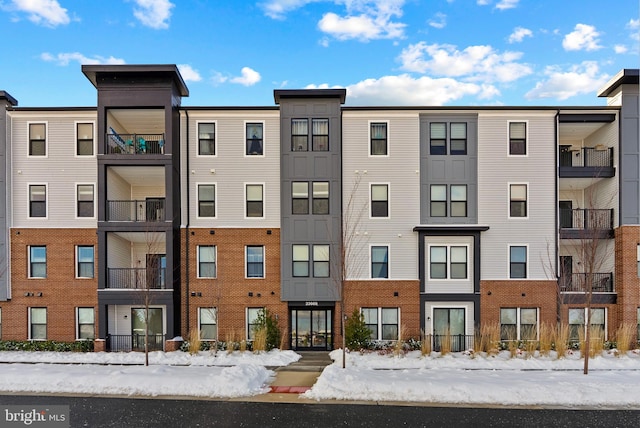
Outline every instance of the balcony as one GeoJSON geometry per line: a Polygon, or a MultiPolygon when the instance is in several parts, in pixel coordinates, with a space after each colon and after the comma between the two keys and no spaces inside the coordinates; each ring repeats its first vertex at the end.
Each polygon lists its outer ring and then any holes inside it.
{"type": "Polygon", "coordinates": [[[597,145],[594,147],[579,147],[566,145],[560,147],[560,156],[559,177],[564,178],[609,178],[615,176],[614,159],[614,155],[613,148],[602,145],[597,145]]]}
{"type": "Polygon", "coordinates": [[[588,291],[589,279],[591,284],[591,292],[596,293],[614,293],[613,278],[613,273],[593,273],[589,274],[585,273],[571,273],[573,274],[564,275],[559,278],[560,291],[563,293],[587,293],[588,291]]]}
{"type": "MultiPolygon", "coordinates": [[[[145,334],[115,335],[108,334],[106,340],[106,350],[112,352],[117,352],[144,351],[145,345],[145,334]]],[[[165,335],[161,334],[148,334],[148,351],[163,351],[164,349],[165,335]]]]}
{"type": "Polygon", "coordinates": [[[113,132],[114,133],[107,133],[105,139],[106,146],[104,152],[106,154],[142,155],[155,154],[164,154],[164,149],[165,141],[164,134],[121,134],[113,132]]]}
{"type": "Polygon", "coordinates": [[[165,215],[165,198],[150,198],[145,200],[108,200],[106,203],[106,221],[142,222],[163,222],[166,220],[165,215]]]}
{"type": "Polygon", "coordinates": [[[582,239],[613,238],[614,234],[613,230],[614,218],[613,209],[560,209],[560,239],[582,239]]]}
{"type": "Polygon", "coordinates": [[[162,290],[166,289],[166,268],[107,268],[107,279],[105,288],[112,289],[141,290],[162,290]]]}

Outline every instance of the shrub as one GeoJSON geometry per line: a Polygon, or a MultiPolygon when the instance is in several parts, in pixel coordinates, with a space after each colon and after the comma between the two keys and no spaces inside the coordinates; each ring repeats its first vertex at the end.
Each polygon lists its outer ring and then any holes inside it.
{"type": "Polygon", "coordinates": [[[255,334],[264,329],[266,333],[264,350],[269,351],[280,346],[280,332],[277,319],[272,315],[268,309],[263,309],[259,311],[255,324],[254,329],[255,334]]]}
{"type": "Polygon", "coordinates": [[[91,340],[84,340],[82,341],[67,342],[47,341],[0,341],[0,351],[43,351],[66,352],[92,352],[94,349],[94,342],[91,340]]]}
{"type": "Polygon", "coordinates": [[[267,329],[268,328],[265,327],[255,330],[254,337],[252,344],[252,349],[254,353],[258,353],[258,352],[266,350],[267,342],[267,329]]]}
{"type": "Polygon", "coordinates": [[[367,349],[370,344],[370,340],[371,332],[364,322],[364,315],[359,312],[358,309],[354,309],[352,314],[345,322],[345,336],[346,348],[350,350],[358,350],[367,349]]]}
{"type": "Polygon", "coordinates": [[[193,327],[189,333],[188,346],[188,352],[192,355],[197,354],[198,352],[201,348],[201,342],[199,332],[199,330],[193,327]]]}
{"type": "Polygon", "coordinates": [[[636,334],[636,330],[634,325],[627,323],[623,323],[625,324],[620,325],[616,331],[616,347],[620,354],[626,354],[631,348],[633,341],[634,335],[636,334]]]}

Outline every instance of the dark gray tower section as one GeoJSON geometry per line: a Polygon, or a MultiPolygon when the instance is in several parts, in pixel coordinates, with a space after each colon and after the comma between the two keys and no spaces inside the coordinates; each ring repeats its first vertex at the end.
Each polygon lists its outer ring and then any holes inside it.
{"type": "Polygon", "coordinates": [[[17,100],[4,91],[0,91],[0,301],[7,301],[10,297],[9,266],[10,257],[9,252],[8,229],[8,216],[11,205],[9,188],[11,184],[10,153],[10,141],[7,140],[8,130],[10,126],[10,122],[7,114],[7,110],[18,104],[17,100]]]}

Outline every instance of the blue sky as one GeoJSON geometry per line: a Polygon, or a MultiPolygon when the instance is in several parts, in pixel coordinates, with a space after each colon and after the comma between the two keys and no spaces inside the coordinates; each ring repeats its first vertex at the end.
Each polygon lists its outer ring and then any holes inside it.
{"type": "Polygon", "coordinates": [[[273,106],[273,89],[348,88],[347,105],[440,105],[461,106],[492,105],[605,105],[605,100],[596,97],[597,90],[622,68],[640,68],[640,25],[639,0],[325,0],[7,0],[0,0],[0,33],[4,39],[0,86],[26,107],[71,106],[96,106],[96,91],[81,71],[80,64],[178,64],[191,94],[181,102],[185,106],[273,106]]]}

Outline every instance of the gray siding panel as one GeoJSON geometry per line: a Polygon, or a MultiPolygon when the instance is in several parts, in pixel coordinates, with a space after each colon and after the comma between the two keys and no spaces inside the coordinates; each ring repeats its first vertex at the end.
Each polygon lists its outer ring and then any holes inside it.
{"type": "Polygon", "coordinates": [[[622,160],[620,167],[620,225],[634,224],[635,225],[640,224],[640,172],[638,168],[640,160],[640,123],[639,100],[640,96],[637,92],[637,86],[635,86],[635,91],[622,92],[622,102],[620,136],[620,157],[622,160]]]}

